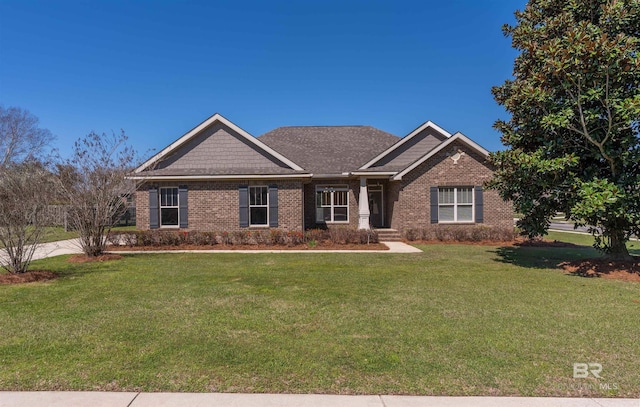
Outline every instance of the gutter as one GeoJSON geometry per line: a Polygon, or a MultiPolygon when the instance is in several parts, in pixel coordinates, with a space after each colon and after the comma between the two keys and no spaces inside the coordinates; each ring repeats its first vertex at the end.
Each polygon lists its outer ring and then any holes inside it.
{"type": "Polygon", "coordinates": [[[185,176],[173,175],[161,176],[163,175],[149,176],[136,175],[134,176],[126,176],[127,179],[135,180],[156,181],[170,181],[175,180],[179,181],[200,180],[234,180],[257,179],[280,179],[284,178],[288,179],[293,178],[311,178],[313,174],[286,174],[276,175],[278,174],[270,175],[246,175],[239,174],[237,175],[189,175],[185,176]]]}

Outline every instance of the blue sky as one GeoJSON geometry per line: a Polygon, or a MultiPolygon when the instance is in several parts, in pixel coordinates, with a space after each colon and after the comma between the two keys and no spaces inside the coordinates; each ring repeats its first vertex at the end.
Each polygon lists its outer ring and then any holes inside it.
{"type": "Polygon", "coordinates": [[[65,1],[0,0],[0,105],[25,107],[57,136],[56,145],[64,156],[74,141],[91,131],[106,132],[124,130],[138,151],[159,150],[217,111],[256,137],[281,125],[371,125],[402,137],[428,119],[451,132],[460,131],[490,150],[500,149],[499,133],[492,128],[494,120],[508,116],[493,100],[489,90],[511,76],[515,52],[501,32],[501,25],[514,22],[513,12],[524,7],[526,1],[370,1],[65,1]]]}

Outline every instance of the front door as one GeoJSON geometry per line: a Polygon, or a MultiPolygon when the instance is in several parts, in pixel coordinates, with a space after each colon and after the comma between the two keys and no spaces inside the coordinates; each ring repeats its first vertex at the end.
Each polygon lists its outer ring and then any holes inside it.
{"type": "Polygon", "coordinates": [[[370,215],[370,223],[372,227],[376,228],[380,228],[384,226],[384,219],[383,196],[383,189],[382,185],[368,185],[368,196],[370,215]]]}

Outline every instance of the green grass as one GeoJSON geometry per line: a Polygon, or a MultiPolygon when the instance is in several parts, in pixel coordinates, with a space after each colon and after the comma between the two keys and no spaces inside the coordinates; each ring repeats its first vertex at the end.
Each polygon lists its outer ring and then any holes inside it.
{"type": "Polygon", "coordinates": [[[66,232],[63,227],[55,227],[47,227],[44,232],[42,242],[43,243],[58,241],[63,240],[73,239],[78,237],[78,232],[70,230],[66,232]]]}
{"type": "MultiPolygon", "coordinates": [[[[57,241],[71,239],[78,237],[77,232],[73,231],[65,231],[63,227],[45,227],[43,233],[42,238],[40,243],[44,243],[57,241]]],[[[0,248],[4,248],[4,244],[0,243],[0,248]]]]}
{"type": "Polygon", "coordinates": [[[374,254],[164,254],[128,255],[119,261],[85,264],[68,264],[66,256],[39,261],[33,267],[58,271],[63,276],[54,282],[0,287],[0,390],[106,390],[263,392],[380,394],[640,396],[638,362],[640,351],[640,284],[565,275],[554,266],[560,261],[594,255],[590,248],[560,249],[437,245],[421,247],[426,253],[414,255],[374,254]],[[602,379],[572,379],[572,363],[602,363],[602,379]],[[600,389],[603,383],[617,390],[600,389]]]}
{"type": "MultiPolygon", "coordinates": [[[[43,237],[40,243],[45,243],[63,240],[73,239],[78,237],[78,232],[71,230],[65,231],[64,227],[58,226],[51,226],[44,229],[43,237]]],[[[112,229],[115,231],[123,231],[136,230],[136,226],[119,226],[112,229]]]]}
{"type": "MultiPolygon", "coordinates": [[[[552,240],[556,240],[564,242],[572,243],[578,245],[587,246],[592,247],[594,243],[594,238],[592,235],[584,234],[550,231],[545,237],[545,239],[552,240]]],[[[635,240],[627,242],[627,246],[631,255],[640,255],[640,241],[635,240]]],[[[592,256],[597,256],[600,254],[595,254],[592,256]]]]}

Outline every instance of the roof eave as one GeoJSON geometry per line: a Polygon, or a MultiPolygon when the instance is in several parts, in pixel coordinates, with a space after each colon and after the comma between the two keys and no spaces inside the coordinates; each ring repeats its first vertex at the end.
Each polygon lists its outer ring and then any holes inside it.
{"type": "Polygon", "coordinates": [[[355,176],[374,177],[388,177],[396,175],[399,172],[395,171],[358,171],[350,173],[355,176]]]}
{"type": "Polygon", "coordinates": [[[344,173],[333,173],[335,174],[328,173],[312,174],[312,178],[317,179],[322,179],[343,178],[348,178],[352,175],[351,174],[347,172],[342,172],[344,173]]]}
{"type": "Polygon", "coordinates": [[[126,179],[149,181],[185,181],[220,180],[256,179],[279,179],[283,178],[287,179],[304,178],[308,178],[312,177],[312,174],[306,173],[300,174],[243,174],[221,175],[152,175],[148,176],[140,175],[127,176],[126,179]]]}

